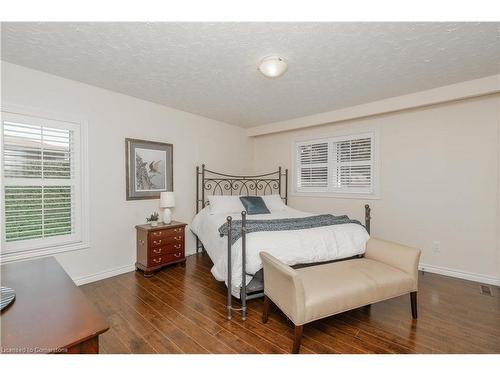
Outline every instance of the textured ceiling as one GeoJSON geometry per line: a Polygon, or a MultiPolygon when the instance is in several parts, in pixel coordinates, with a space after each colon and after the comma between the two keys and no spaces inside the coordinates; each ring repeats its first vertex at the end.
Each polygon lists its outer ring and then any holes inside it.
{"type": "Polygon", "coordinates": [[[500,73],[500,23],[2,23],[2,59],[11,62],[244,127],[249,127],[309,115],[495,74],[500,73]],[[282,77],[274,80],[263,77],[256,69],[261,57],[276,53],[288,59],[290,70],[282,77]]]}

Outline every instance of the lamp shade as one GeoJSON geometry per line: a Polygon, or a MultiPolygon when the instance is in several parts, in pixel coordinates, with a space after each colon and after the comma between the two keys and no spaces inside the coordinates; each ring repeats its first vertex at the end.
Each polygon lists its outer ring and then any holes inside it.
{"type": "Polygon", "coordinates": [[[175,199],[174,192],[161,192],[160,197],[160,208],[166,208],[175,207],[175,199]]]}

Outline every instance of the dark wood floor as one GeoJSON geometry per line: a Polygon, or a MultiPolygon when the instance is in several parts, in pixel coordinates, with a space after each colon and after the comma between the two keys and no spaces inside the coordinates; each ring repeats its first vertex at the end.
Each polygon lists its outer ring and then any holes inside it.
{"type": "MultiPolygon", "coordinates": [[[[249,301],[249,319],[244,323],[238,317],[228,322],[225,316],[225,300],[226,290],[223,284],[215,281],[210,273],[211,263],[207,255],[200,254],[189,257],[185,267],[176,266],[165,269],[148,279],[138,272],[132,272],[80,287],[108,318],[111,329],[100,337],[100,348],[102,353],[288,353],[292,345],[293,329],[282,314],[273,309],[268,323],[264,325],[260,322],[262,299],[249,301]]],[[[420,275],[419,288],[419,319],[414,322],[411,318],[409,295],[351,311],[307,325],[304,330],[301,353],[500,353],[500,295],[498,287],[491,287],[493,296],[482,295],[477,283],[426,273],[420,275]]]]}

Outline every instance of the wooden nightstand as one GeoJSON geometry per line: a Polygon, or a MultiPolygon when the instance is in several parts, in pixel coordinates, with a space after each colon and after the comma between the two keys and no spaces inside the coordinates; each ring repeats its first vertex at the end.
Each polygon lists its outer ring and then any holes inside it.
{"type": "Polygon", "coordinates": [[[137,269],[144,271],[144,277],[151,277],[155,271],[165,266],[178,263],[185,262],[185,226],[188,224],[172,221],[171,224],[160,224],[154,228],[150,224],[136,225],[137,249],[137,261],[135,265],[137,269]]]}

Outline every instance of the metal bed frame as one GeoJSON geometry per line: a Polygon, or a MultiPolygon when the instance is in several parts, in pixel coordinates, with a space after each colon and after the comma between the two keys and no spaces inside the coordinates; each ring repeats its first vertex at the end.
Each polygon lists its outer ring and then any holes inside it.
{"type": "MultiPolygon", "coordinates": [[[[207,195],[251,195],[258,196],[274,194],[278,194],[286,205],[288,201],[288,168],[283,171],[280,166],[277,171],[259,175],[231,175],[217,172],[207,169],[203,163],[201,167],[196,166],[196,214],[208,204],[206,200],[207,195]]],[[[232,306],[232,274],[231,270],[232,242],[231,234],[232,222],[232,216],[227,217],[228,230],[227,251],[227,319],[232,319],[232,311],[241,311],[241,319],[246,321],[247,311],[247,301],[253,299],[263,297],[264,295],[263,289],[254,291],[247,293],[246,276],[247,276],[246,267],[246,211],[242,211],[241,230],[242,252],[242,285],[240,289],[240,294],[241,308],[236,308],[232,306]]],[[[369,234],[370,232],[371,209],[367,203],[365,206],[365,227],[369,234]]],[[[196,235],[196,252],[204,251],[204,246],[196,235]]],[[[316,265],[314,263],[309,265],[300,265],[300,267],[316,265]]]]}

